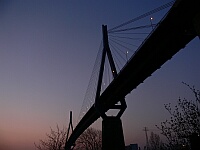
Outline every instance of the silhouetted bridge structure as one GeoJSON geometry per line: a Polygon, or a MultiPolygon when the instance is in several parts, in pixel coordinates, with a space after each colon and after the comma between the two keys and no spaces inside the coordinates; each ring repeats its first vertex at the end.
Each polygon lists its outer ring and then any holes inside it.
{"type": "MultiPolygon", "coordinates": [[[[100,117],[104,119],[106,118],[105,113],[110,109],[120,109],[120,113],[117,116],[119,119],[126,107],[125,96],[128,94],[140,84],[154,72],[162,66],[165,62],[173,57],[176,53],[182,49],[192,40],[197,36],[200,36],[200,0],[177,0],[171,8],[167,14],[160,22],[152,32],[146,39],[129,61],[118,74],[112,61],[112,56],[108,53],[110,53],[107,36],[107,30],[106,26],[103,26],[104,46],[104,53],[107,53],[113,73],[114,80],[110,83],[103,93],[98,92],[98,87],[97,90],[97,94],[95,102],[92,106],[83,117],[75,128],[71,135],[66,143],[65,149],[69,150],[79,136],[93,123],[100,117]],[[120,102],[121,102],[121,105],[115,105],[120,102]]],[[[99,83],[101,83],[101,79],[99,79],[99,83]]],[[[109,135],[107,135],[109,139],[109,135]]]]}

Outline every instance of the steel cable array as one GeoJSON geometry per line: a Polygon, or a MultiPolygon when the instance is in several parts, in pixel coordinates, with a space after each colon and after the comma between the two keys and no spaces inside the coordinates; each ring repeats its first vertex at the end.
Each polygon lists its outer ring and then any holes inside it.
{"type": "MultiPolygon", "coordinates": [[[[172,1],[146,13],[128,21],[108,30],[109,46],[116,66],[117,72],[121,72],[119,71],[127,64],[129,60],[132,56],[136,52],[138,48],[159,23],[160,22],[154,23],[152,19],[152,15],[168,8],[174,4],[175,0],[172,1]]],[[[101,60],[103,48],[103,43],[101,42],[99,49],[94,66],[85,95],[79,116],[78,121],[77,119],[78,123],[81,119],[94,103],[96,94],[96,90],[97,86],[99,71],[101,60]]],[[[112,74],[107,56],[106,58],[104,68],[103,80],[102,81],[101,93],[103,92],[112,81],[113,79],[112,74]]]]}

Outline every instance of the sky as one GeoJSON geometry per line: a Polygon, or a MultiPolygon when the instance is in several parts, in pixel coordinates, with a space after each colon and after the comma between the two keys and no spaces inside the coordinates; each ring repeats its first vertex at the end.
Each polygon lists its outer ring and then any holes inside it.
{"type": "MultiPolygon", "coordinates": [[[[69,116],[69,112],[73,110],[73,122],[75,127],[79,115],[92,70],[102,37],[101,25],[106,24],[109,29],[149,11],[170,1],[171,0],[143,0],[109,1],[103,0],[99,1],[85,0],[79,1],[61,0],[57,1],[49,0],[0,0],[0,138],[1,144],[7,145],[12,150],[34,150],[34,142],[38,143],[39,139],[45,139],[45,134],[50,131],[50,127],[55,128],[57,124],[62,127],[68,126],[69,116]]],[[[180,82],[185,82],[200,89],[200,84],[199,80],[200,72],[199,68],[200,64],[199,58],[200,54],[199,48],[200,44],[200,40],[196,38],[183,49],[175,55],[150,77],[147,79],[127,96],[126,100],[128,107],[122,117],[125,140],[126,144],[137,143],[140,145],[145,145],[145,138],[144,127],[148,127],[150,132],[160,133],[155,126],[169,117],[168,113],[164,108],[164,104],[169,103],[175,104],[179,97],[193,98],[193,96],[188,88],[180,82]]],[[[101,129],[101,119],[92,126],[101,129]]]]}

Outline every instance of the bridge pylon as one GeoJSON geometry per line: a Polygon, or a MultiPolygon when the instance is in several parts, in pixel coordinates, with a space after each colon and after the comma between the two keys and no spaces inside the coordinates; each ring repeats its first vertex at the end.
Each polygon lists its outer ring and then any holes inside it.
{"type": "Polygon", "coordinates": [[[107,54],[113,78],[115,79],[117,76],[118,75],[117,72],[112,55],[109,47],[108,36],[107,27],[106,25],[102,25],[103,39],[103,47],[101,63],[100,68],[99,76],[98,81],[96,94],[95,101],[95,107],[96,109],[99,113],[103,120],[102,123],[102,150],[114,149],[117,150],[125,150],[125,145],[123,131],[122,122],[120,118],[127,107],[125,100],[125,98],[119,98],[118,96],[119,102],[122,104],[115,104],[106,108],[104,106],[102,102],[100,101],[99,100],[101,89],[103,75],[104,69],[105,59],[107,54]],[[118,109],[119,111],[117,115],[115,116],[107,116],[105,112],[110,109],[118,109]]]}

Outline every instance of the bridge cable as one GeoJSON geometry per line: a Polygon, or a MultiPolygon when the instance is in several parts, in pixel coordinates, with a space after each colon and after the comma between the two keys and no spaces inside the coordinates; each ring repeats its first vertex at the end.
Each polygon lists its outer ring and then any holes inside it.
{"type": "Polygon", "coordinates": [[[124,29],[116,30],[109,32],[110,33],[122,32],[126,31],[135,30],[147,28],[151,28],[152,26],[153,25],[154,26],[157,24],[153,24],[151,25],[140,26],[136,27],[128,28],[124,29]]]}
{"type": "Polygon", "coordinates": [[[103,42],[101,42],[97,56],[95,62],[92,72],[89,82],[88,86],[86,90],[86,91],[82,105],[79,115],[79,121],[80,121],[84,114],[85,113],[89,110],[89,106],[90,108],[94,102],[95,96],[96,87],[98,78],[100,62],[101,62],[101,56],[103,47],[101,46],[103,46],[103,42]]]}
{"type": "Polygon", "coordinates": [[[121,27],[136,21],[146,17],[160,11],[169,7],[173,5],[176,0],[174,0],[170,2],[161,6],[146,13],[135,18],[130,20],[115,27],[110,29],[110,30],[107,31],[110,32],[121,27]]]}

